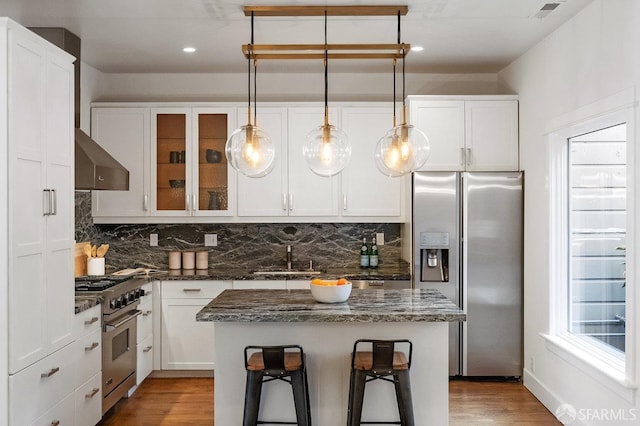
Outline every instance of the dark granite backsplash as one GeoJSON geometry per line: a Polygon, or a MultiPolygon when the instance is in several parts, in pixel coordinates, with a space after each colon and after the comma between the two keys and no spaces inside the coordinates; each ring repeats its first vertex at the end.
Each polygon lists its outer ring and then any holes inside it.
{"type": "Polygon", "coordinates": [[[76,191],[75,212],[76,222],[75,237],[77,242],[90,241],[94,244],[110,244],[110,249],[106,256],[107,271],[127,268],[142,267],[166,270],[168,266],[168,252],[172,250],[209,250],[209,264],[211,269],[253,268],[271,266],[286,267],[286,245],[293,245],[294,269],[307,268],[311,259],[315,268],[359,267],[359,250],[363,236],[370,242],[373,233],[384,232],[385,244],[379,247],[381,263],[401,263],[401,224],[300,224],[261,223],[249,224],[143,224],[99,225],[93,223],[91,215],[91,196],[89,192],[76,191]],[[204,247],[204,236],[207,232],[217,234],[218,247],[204,247]],[[159,246],[150,248],[149,239],[150,233],[158,233],[159,246]]]}

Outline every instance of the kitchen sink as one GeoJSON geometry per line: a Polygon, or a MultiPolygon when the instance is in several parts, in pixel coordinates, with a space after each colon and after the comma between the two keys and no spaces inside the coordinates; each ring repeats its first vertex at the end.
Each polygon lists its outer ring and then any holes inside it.
{"type": "Polygon", "coordinates": [[[258,270],[251,273],[254,275],[287,275],[291,276],[300,275],[304,276],[307,275],[317,275],[323,273],[323,271],[317,270],[258,270]]]}

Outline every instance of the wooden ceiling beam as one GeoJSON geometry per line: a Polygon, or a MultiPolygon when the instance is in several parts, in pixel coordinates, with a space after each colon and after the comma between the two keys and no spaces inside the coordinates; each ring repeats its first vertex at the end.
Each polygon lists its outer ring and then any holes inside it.
{"type": "Polygon", "coordinates": [[[243,7],[245,16],[251,16],[252,12],[256,16],[324,16],[326,10],[328,16],[397,16],[399,11],[402,16],[408,13],[408,5],[354,5],[332,6],[304,6],[300,5],[290,6],[271,6],[248,5],[243,7]]]}

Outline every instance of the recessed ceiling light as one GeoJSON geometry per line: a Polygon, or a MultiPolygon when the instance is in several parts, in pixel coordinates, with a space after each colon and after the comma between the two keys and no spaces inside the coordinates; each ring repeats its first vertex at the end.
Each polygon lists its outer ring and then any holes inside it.
{"type": "Polygon", "coordinates": [[[424,50],[425,49],[421,46],[412,46],[411,49],[411,51],[418,52],[420,52],[424,50]]]}
{"type": "Polygon", "coordinates": [[[183,52],[188,53],[192,53],[196,51],[196,48],[192,47],[185,47],[181,50],[183,50],[183,52]]]}

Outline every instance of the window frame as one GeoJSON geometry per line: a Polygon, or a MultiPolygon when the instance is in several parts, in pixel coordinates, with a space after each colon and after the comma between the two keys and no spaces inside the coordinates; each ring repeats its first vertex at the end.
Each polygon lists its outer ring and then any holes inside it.
{"type": "Polygon", "coordinates": [[[636,321],[636,301],[634,259],[635,233],[634,226],[636,206],[639,197],[635,197],[635,127],[634,122],[636,109],[627,106],[596,115],[592,115],[566,122],[556,130],[547,134],[548,152],[549,234],[549,282],[550,286],[549,315],[549,333],[542,336],[546,338],[551,351],[570,361],[578,360],[575,366],[598,370],[599,374],[627,389],[635,389],[638,382],[636,361],[637,349],[635,344],[637,332],[636,321]],[[620,357],[613,348],[607,348],[606,344],[593,341],[575,335],[569,331],[569,251],[569,152],[568,147],[570,138],[595,131],[626,122],[627,144],[627,204],[626,213],[627,239],[626,256],[627,260],[625,310],[626,316],[624,357],[620,357]]]}

